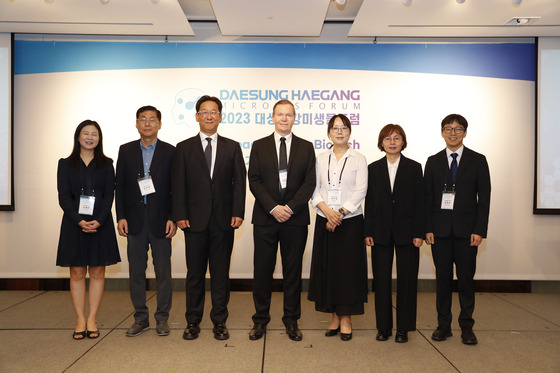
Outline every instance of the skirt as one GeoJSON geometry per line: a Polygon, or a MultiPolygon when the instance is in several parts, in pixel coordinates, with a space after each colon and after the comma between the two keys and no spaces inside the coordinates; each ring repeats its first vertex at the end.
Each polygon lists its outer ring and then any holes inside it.
{"type": "Polygon", "coordinates": [[[317,215],[315,229],[309,286],[308,299],[315,302],[315,309],[321,312],[336,313],[340,316],[358,315],[364,313],[364,304],[367,300],[368,287],[367,278],[367,263],[366,248],[363,238],[363,215],[345,219],[332,233],[326,230],[327,219],[317,215]]]}

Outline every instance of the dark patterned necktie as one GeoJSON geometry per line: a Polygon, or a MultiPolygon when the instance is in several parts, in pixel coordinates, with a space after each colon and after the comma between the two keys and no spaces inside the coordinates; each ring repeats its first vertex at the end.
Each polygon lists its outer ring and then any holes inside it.
{"type": "Polygon", "coordinates": [[[211,172],[212,158],[212,149],[211,140],[213,140],[209,137],[208,137],[205,139],[209,142],[208,143],[205,149],[205,156],[209,172],[211,172]]]}
{"type": "Polygon", "coordinates": [[[456,180],[458,167],[457,159],[458,155],[457,153],[452,153],[451,156],[453,159],[451,163],[451,173],[452,183],[455,184],[456,184],[456,180]]]}

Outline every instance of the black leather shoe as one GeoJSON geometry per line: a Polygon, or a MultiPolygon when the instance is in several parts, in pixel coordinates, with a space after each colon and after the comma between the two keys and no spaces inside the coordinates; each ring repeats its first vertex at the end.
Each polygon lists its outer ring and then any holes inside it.
{"type": "Polygon", "coordinates": [[[257,340],[263,337],[266,332],[266,326],[262,324],[254,324],[254,325],[249,334],[249,339],[252,340],[257,340]]]}
{"type": "Polygon", "coordinates": [[[198,324],[192,323],[188,323],[183,335],[183,339],[188,340],[192,340],[197,339],[200,332],[200,328],[198,324]]]}
{"type": "Polygon", "coordinates": [[[225,340],[229,339],[229,333],[227,328],[225,324],[223,323],[218,323],[213,327],[214,338],[218,340],[225,340]]]}
{"type": "Polygon", "coordinates": [[[301,332],[297,325],[298,324],[293,324],[286,327],[286,332],[289,338],[294,341],[301,341],[303,337],[301,332]]]}
{"type": "Polygon", "coordinates": [[[352,333],[342,333],[341,331],[340,335],[340,339],[343,341],[348,341],[352,339],[352,333]]]}
{"type": "Polygon", "coordinates": [[[325,333],[325,336],[329,337],[337,335],[340,329],[340,327],[336,329],[327,329],[325,333]]]}
{"type": "Polygon", "coordinates": [[[463,345],[464,344],[471,345],[476,345],[478,342],[476,337],[472,329],[473,328],[462,328],[462,332],[461,336],[463,345]]]}
{"type": "Polygon", "coordinates": [[[406,331],[397,331],[395,337],[395,342],[400,343],[404,343],[408,342],[408,336],[406,331]]]}
{"type": "Polygon", "coordinates": [[[392,332],[390,331],[378,331],[377,335],[376,336],[376,340],[379,341],[387,341],[392,334],[392,332]]]}
{"type": "Polygon", "coordinates": [[[436,330],[433,333],[431,339],[437,341],[444,341],[449,337],[453,335],[449,326],[438,326],[436,330]]]}

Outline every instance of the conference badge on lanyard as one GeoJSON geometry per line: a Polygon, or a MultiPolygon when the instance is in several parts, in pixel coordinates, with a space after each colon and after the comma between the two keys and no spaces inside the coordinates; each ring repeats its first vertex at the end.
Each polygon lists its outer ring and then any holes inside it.
{"type": "Polygon", "coordinates": [[[287,170],[285,169],[283,170],[279,170],[279,177],[280,185],[281,189],[286,189],[287,185],[287,170]]]}
{"type": "Polygon", "coordinates": [[[80,196],[79,209],[79,214],[84,215],[93,215],[95,202],[95,196],[90,196],[82,195],[80,196]]]}
{"type": "Polygon", "coordinates": [[[445,185],[442,194],[442,198],[441,209],[444,210],[453,210],[454,205],[455,193],[455,185],[453,185],[453,187],[451,191],[447,191],[447,185],[445,185]]]}
{"type": "Polygon", "coordinates": [[[150,174],[147,176],[138,179],[138,183],[141,193],[142,197],[150,194],[155,193],[155,188],[150,174]]]}
{"type": "Polygon", "coordinates": [[[328,203],[327,201],[328,206],[341,206],[342,202],[342,192],[340,187],[336,188],[332,187],[328,189],[327,193],[327,197],[328,203]]]}

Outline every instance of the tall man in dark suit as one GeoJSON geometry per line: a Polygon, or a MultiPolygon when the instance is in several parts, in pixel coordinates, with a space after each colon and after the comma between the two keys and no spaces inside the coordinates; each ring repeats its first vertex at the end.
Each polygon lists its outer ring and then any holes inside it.
{"type": "Polygon", "coordinates": [[[289,100],[281,100],[274,105],[272,117],[276,131],[271,135],[254,142],[251,151],[248,175],[250,189],[255,198],[252,220],[254,227],[254,269],[253,296],[256,312],[252,317],[254,325],[249,335],[250,340],[258,340],[265,334],[266,326],[270,320],[270,306],[273,276],[279,243],[282,259],[284,302],[284,314],[282,320],[289,338],[296,341],[302,340],[302,334],[298,327],[297,322],[301,314],[301,285],[302,259],[307,240],[308,226],[310,222],[308,204],[315,187],[315,153],[311,143],[296,136],[291,132],[295,119],[295,108],[289,100]]]}
{"type": "Polygon", "coordinates": [[[172,302],[171,267],[171,238],[176,234],[176,227],[171,217],[171,167],[175,149],[172,145],[157,139],[157,135],[161,127],[161,112],[151,105],[139,108],[136,114],[136,126],[141,138],[123,145],[119,149],[116,174],[116,209],[119,235],[127,238],[128,245],[127,250],[129,264],[130,294],[135,311],[135,323],[125,332],[128,337],[137,336],[149,328],[149,313],[146,304],[146,272],[149,246],[151,246],[154,268],[157,281],[157,309],[155,313],[157,335],[168,336],[170,331],[167,321],[172,302]]]}
{"type": "Polygon", "coordinates": [[[463,146],[463,140],[466,136],[468,124],[463,116],[456,114],[450,114],[442,120],[441,126],[442,136],[447,145],[446,149],[428,158],[425,169],[424,181],[426,214],[426,242],[432,246],[432,252],[436,273],[437,293],[436,306],[438,314],[438,327],[432,335],[432,340],[443,341],[452,335],[450,324],[452,320],[451,307],[453,283],[453,265],[455,262],[461,311],[458,320],[462,331],[461,337],[464,344],[474,345],[478,341],[472,329],[475,322],[472,317],[475,303],[474,275],[476,270],[476,259],[478,248],[487,233],[491,188],[489,170],[486,157],[463,146]]]}
{"type": "Polygon", "coordinates": [[[186,287],[186,314],[187,326],[182,337],[187,340],[193,340],[198,337],[200,330],[199,324],[202,320],[205,294],[205,280],[207,265],[210,270],[212,307],[210,317],[214,325],[213,331],[215,339],[224,340],[230,338],[226,324],[230,291],[229,269],[234,237],[234,230],[241,226],[244,217],[246,186],[246,169],[239,143],[218,135],[217,130],[222,118],[222,103],[217,97],[203,96],[196,103],[196,119],[200,127],[200,134],[178,143],[173,166],[173,215],[178,227],[184,231],[185,237],[187,270],[186,287]]]}

